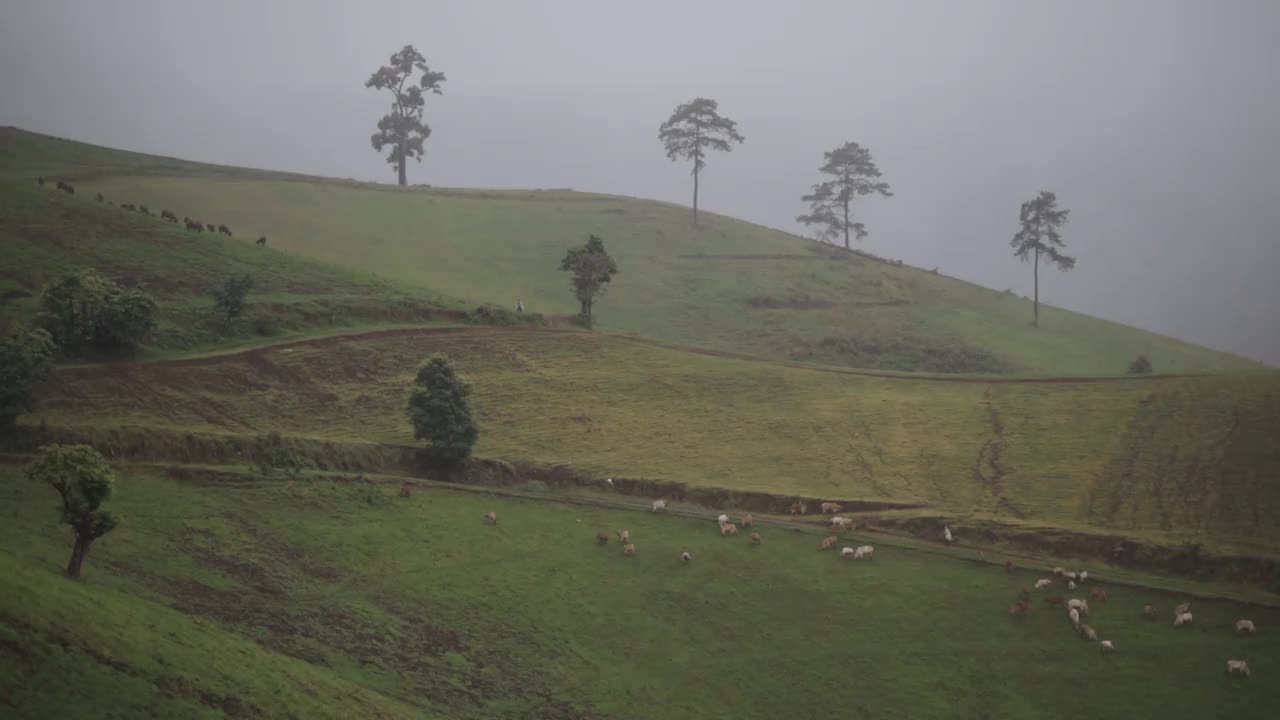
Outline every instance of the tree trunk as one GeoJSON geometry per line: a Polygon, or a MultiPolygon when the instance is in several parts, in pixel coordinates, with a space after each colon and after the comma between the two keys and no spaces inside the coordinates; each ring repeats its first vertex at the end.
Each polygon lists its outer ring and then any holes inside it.
{"type": "Polygon", "coordinates": [[[1038,328],[1038,269],[1040,252],[1038,248],[1036,250],[1033,270],[1034,284],[1034,308],[1033,327],[1038,328]]]}
{"type": "Polygon", "coordinates": [[[404,150],[403,143],[400,146],[400,155],[398,163],[398,184],[401,186],[406,186],[407,184],[406,168],[407,160],[404,150]]]}
{"type": "Polygon", "coordinates": [[[68,576],[74,579],[79,579],[83,561],[87,554],[92,541],[77,536],[66,572],[68,576]]]}
{"type": "Polygon", "coordinates": [[[699,173],[695,165],[694,178],[693,203],[693,223],[696,228],[698,222],[698,200],[699,178],[699,173]]]}
{"type": "Polygon", "coordinates": [[[844,215],[843,229],[844,237],[844,243],[846,250],[850,250],[849,225],[849,204],[847,200],[843,205],[844,215]]]}

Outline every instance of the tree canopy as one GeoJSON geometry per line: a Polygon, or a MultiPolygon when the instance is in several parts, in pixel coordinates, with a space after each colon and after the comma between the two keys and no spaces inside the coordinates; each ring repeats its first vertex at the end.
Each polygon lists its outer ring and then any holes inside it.
{"type": "Polygon", "coordinates": [[[36,328],[11,332],[0,341],[0,430],[11,426],[18,416],[34,409],[36,404],[34,392],[35,385],[49,377],[56,348],[52,337],[46,330],[36,328]]]}
{"type": "Polygon", "coordinates": [[[72,355],[91,349],[107,351],[132,348],[145,341],[153,329],[156,301],[140,290],[122,288],[105,276],[91,269],[62,276],[46,287],[40,298],[37,323],[47,331],[65,354],[72,355]]]}
{"type": "Polygon", "coordinates": [[[818,170],[831,178],[813,186],[812,192],[803,196],[801,200],[810,204],[810,212],[797,217],[797,221],[807,226],[818,226],[819,239],[830,242],[842,236],[846,250],[850,247],[850,233],[859,241],[868,235],[864,224],[856,220],[850,213],[850,206],[856,197],[877,194],[887,197],[893,196],[889,184],[880,180],[881,173],[868,150],[855,142],[847,142],[842,146],[824,154],[825,162],[818,170]]]}
{"type": "Polygon", "coordinates": [[[479,434],[469,406],[470,385],[457,376],[447,357],[437,354],[418,371],[414,387],[409,398],[407,411],[417,439],[425,441],[427,454],[440,461],[457,462],[466,459],[470,454],[479,434]]]}
{"type": "Polygon", "coordinates": [[[89,445],[52,445],[40,448],[34,460],[27,466],[26,473],[31,480],[48,484],[59,493],[62,504],[61,521],[72,528],[75,534],[73,551],[66,572],[75,579],[80,576],[82,563],[94,541],[114,529],[119,524],[119,518],[100,506],[114,494],[114,474],[104,458],[89,445]]]}
{"type": "Polygon", "coordinates": [[[700,97],[679,105],[672,114],[659,128],[659,137],[670,160],[684,159],[693,161],[691,173],[694,177],[693,200],[693,221],[697,224],[699,175],[706,165],[706,155],[708,151],[731,152],[733,143],[743,143],[745,139],[736,129],[736,122],[718,114],[718,101],[700,97]]]}
{"type": "Polygon", "coordinates": [[[443,94],[441,84],[447,80],[444,73],[430,70],[423,56],[410,44],[390,56],[389,64],[376,70],[365,83],[365,87],[391,92],[392,98],[391,111],[378,121],[378,129],[371,137],[372,148],[380,152],[388,146],[387,162],[396,168],[399,186],[407,185],[406,163],[409,157],[421,162],[425,140],[431,135],[431,128],[424,122],[425,93],[443,94]],[[416,70],[420,74],[416,82],[412,78],[416,70]]]}
{"type": "Polygon", "coordinates": [[[1034,284],[1033,326],[1038,327],[1038,268],[1042,259],[1054,265],[1061,271],[1066,272],[1074,268],[1076,262],[1075,258],[1067,256],[1060,251],[1065,245],[1059,229],[1066,224],[1070,210],[1058,209],[1056,193],[1042,190],[1037,197],[1022,204],[1020,211],[1020,229],[1009,243],[1014,249],[1014,255],[1024,262],[1032,261],[1034,284]]]}
{"type": "Polygon", "coordinates": [[[236,318],[243,314],[247,306],[247,297],[253,286],[252,278],[247,274],[227,277],[222,284],[213,290],[214,310],[224,316],[224,322],[229,324],[236,318]]]}
{"type": "Polygon", "coordinates": [[[618,271],[617,263],[606,252],[601,237],[590,235],[588,241],[582,246],[569,249],[560,264],[560,271],[572,272],[571,287],[581,307],[580,316],[583,322],[589,326],[592,322],[592,312],[595,301],[605,293],[609,284],[618,271]]]}

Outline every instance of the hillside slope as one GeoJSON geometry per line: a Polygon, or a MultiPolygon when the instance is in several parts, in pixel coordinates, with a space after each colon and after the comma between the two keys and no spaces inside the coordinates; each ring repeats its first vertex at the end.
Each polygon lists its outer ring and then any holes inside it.
{"type": "Polygon", "coordinates": [[[511,307],[521,298],[531,310],[558,315],[577,311],[557,266],[566,249],[594,233],[602,236],[622,271],[599,306],[601,328],[678,344],[834,365],[934,372],[1119,375],[1137,353],[1149,355],[1159,372],[1251,368],[1257,363],[1154,334],[1051,307],[1042,307],[1042,329],[1030,328],[1031,305],[1024,299],[927,272],[825,247],[786,233],[710,214],[702,228],[691,228],[685,208],[651,201],[564,191],[498,191],[395,187],[202,165],[95,148],[10,129],[0,133],[0,157],[7,158],[4,174],[28,178],[39,173],[77,178],[83,188],[117,201],[140,203],[228,223],[250,237],[266,234],[278,248],[472,301],[511,307]]]}
{"type": "Polygon", "coordinates": [[[1231,632],[1236,617],[1251,616],[1265,632],[1280,622],[1277,609],[1197,598],[1195,626],[1178,630],[1142,619],[1140,607],[1150,601],[1165,611],[1185,596],[1111,584],[1111,602],[1095,606],[1090,621],[1120,649],[1108,658],[1077,638],[1060,613],[1038,607],[1022,621],[1009,618],[1006,606],[1037,576],[915,550],[881,545],[873,562],[851,562],[816,550],[817,534],[762,526],[763,544],[719,536],[713,521],[424,489],[407,499],[396,497],[396,485],[348,478],[304,478],[288,483],[225,473],[176,472],[171,475],[123,468],[116,508],[125,522],[95,545],[80,584],[60,576],[70,539],[57,520],[53,492],[0,465],[0,549],[0,574],[0,712],[28,718],[167,717],[446,718],[453,720],[615,720],[821,716],[941,718],[1267,718],[1280,700],[1280,684],[1262,681],[1280,662],[1280,644],[1231,632]],[[615,541],[597,546],[595,532],[630,528],[639,551],[625,558],[615,541]],[[1230,678],[1222,672],[1225,657],[1247,657],[1258,678],[1230,678]],[[497,527],[479,521],[487,511],[497,511],[497,527]]]}
{"type": "Polygon", "coordinates": [[[926,504],[940,512],[1046,526],[1093,528],[1256,555],[1275,555],[1280,547],[1280,489],[1270,479],[1280,472],[1280,372],[1086,382],[971,382],[881,378],[701,355],[598,334],[459,328],[329,338],[211,358],[104,368],[68,368],[58,372],[27,422],[102,434],[116,428],[257,436],[273,433],[331,441],[415,444],[403,408],[417,366],[433,353],[444,352],[471,383],[482,436],[477,453],[513,462],[567,463],[602,476],[639,477],[770,493],[926,504]]]}

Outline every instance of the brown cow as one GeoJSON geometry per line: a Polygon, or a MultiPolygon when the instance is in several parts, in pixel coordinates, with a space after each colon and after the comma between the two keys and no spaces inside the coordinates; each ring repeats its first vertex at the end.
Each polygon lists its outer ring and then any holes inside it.
{"type": "Polygon", "coordinates": [[[1154,605],[1146,604],[1143,608],[1143,613],[1145,618],[1149,620],[1154,620],[1157,615],[1157,609],[1154,605]]]}
{"type": "Polygon", "coordinates": [[[497,516],[495,511],[489,511],[484,516],[484,523],[496,525],[497,523],[497,516]]]}
{"type": "Polygon", "coordinates": [[[623,545],[623,551],[625,556],[632,556],[636,553],[636,548],[634,544],[628,543],[623,545]]]}
{"type": "Polygon", "coordinates": [[[843,511],[843,507],[837,502],[821,502],[821,511],[825,514],[835,514],[843,511]]]}
{"type": "Polygon", "coordinates": [[[1006,560],[1004,565],[1006,573],[1011,574],[1014,572],[1014,568],[1013,564],[1010,560],[1006,560]]]}
{"type": "Polygon", "coordinates": [[[761,536],[759,532],[753,532],[750,536],[750,541],[754,544],[761,544],[761,536]]]}
{"type": "Polygon", "coordinates": [[[738,527],[733,523],[725,523],[720,526],[720,529],[722,536],[734,535],[738,534],[738,527]]]}
{"type": "Polygon", "coordinates": [[[825,550],[833,548],[838,542],[838,537],[834,536],[828,536],[821,541],[820,546],[820,550],[825,550]]]}
{"type": "Polygon", "coordinates": [[[805,503],[798,501],[790,505],[789,512],[793,515],[802,515],[807,513],[807,507],[805,503]]]}
{"type": "Polygon", "coordinates": [[[753,522],[753,517],[750,513],[746,513],[741,519],[740,523],[742,528],[748,528],[752,526],[753,522]]]}
{"type": "Polygon", "coordinates": [[[1104,589],[1096,586],[1090,589],[1090,594],[1091,598],[1102,602],[1106,602],[1108,598],[1108,592],[1104,589]]]}
{"type": "Polygon", "coordinates": [[[1097,633],[1092,627],[1087,624],[1081,624],[1079,627],[1082,639],[1085,639],[1091,641],[1097,641],[1097,633]]]}
{"type": "Polygon", "coordinates": [[[413,484],[406,482],[401,485],[399,492],[399,497],[410,497],[413,492],[413,484]]]}
{"type": "Polygon", "coordinates": [[[609,543],[610,536],[608,532],[603,531],[597,532],[596,539],[597,543],[601,545],[609,543]]]}

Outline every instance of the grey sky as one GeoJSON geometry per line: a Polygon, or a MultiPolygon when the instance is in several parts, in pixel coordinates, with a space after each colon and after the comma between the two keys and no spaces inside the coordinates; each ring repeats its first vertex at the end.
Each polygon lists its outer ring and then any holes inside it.
{"type": "Polygon", "coordinates": [[[387,101],[362,83],[395,50],[410,41],[448,78],[444,95],[427,103],[433,134],[424,163],[410,166],[410,181],[446,185],[568,187],[688,202],[688,167],[669,163],[656,140],[657,127],[675,105],[699,94],[718,99],[748,142],[710,160],[701,200],[705,208],[790,230],[824,151],[852,139],[870,148],[897,196],[868,200],[860,211],[871,232],[866,249],[995,287],[1030,293],[1031,272],[1009,255],[1020,202],[1047,188],[1073,213],[1065,236],[1080,265],[1072,274],[1041,273],[1045,301],[1280,363],[1280,282],[1280,83],[1280,3],[1273,0],[1073,2],[675,2],[542,1],[242,2],[125,1],[101,2],[6,2],[0,10],[0,123],[110,145],[204,160],[393,182],[392,170],[368,146],[368,138],[387,101]]]}

